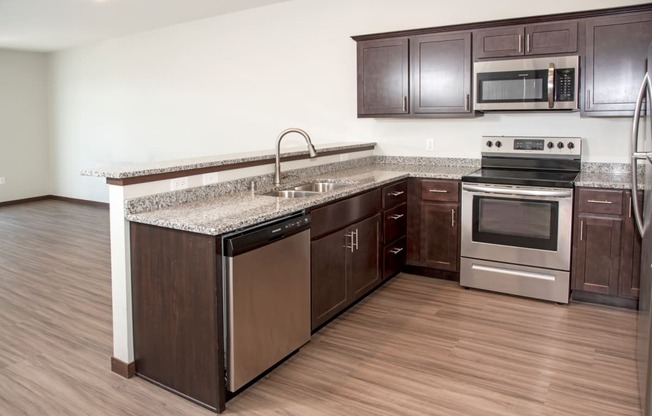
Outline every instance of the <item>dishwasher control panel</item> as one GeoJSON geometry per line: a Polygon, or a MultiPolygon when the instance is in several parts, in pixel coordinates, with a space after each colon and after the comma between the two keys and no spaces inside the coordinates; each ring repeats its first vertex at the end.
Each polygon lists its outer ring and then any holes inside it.
{"type": "Polygon", "coordinates": [[[230,257],[252,250],[279,239],[287,237],[310,228],[311,215],[300,212],[283,218],[265,222],[228,235],[224,237],[224,255],[230,257]]]}

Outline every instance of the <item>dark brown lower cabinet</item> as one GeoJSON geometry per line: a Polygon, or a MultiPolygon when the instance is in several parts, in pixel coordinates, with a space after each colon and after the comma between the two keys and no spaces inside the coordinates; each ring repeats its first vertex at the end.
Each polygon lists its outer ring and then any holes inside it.
{"type": "Polygon", "coordinates": [[[382,250],[381,227],[381,214],[377,214],[371,217],[315,240],[311,243],[312,287],[312,330],[316,329],[376,287],[382,282],[381,262],[382,250]]]}
{"type": "Polygon", "coordinates": [[[421,226],[423,230],[420,237],[421,241],[421,261],[425,266],[448,271],[458,271],[459,254],[458,239],[458,227],[459,205],[455,203],[435,203],[425,202],[421,204],[421,226]]]}
{"type": "Polygon", "coordinates": [[[213,410],[223,411],[225,401],[221,263],[221,240],[215,237],[136,223],[130,223],[131,240],[132,292],[135,368],[138,375],[213,410]]]}
{"type": "MultiPolygon", "coordinates": [[[[573,299],[603,303],[632,308],[636,308],[639,292],[639,277],[641,246],[641,240],[635,227],[632,206],[631,192],[627,190],[591,188],[577,188],[575,196],[575,209],[573,239],[571,285],[573,299]]],[[[639,192],[641,206],[643,194],[639,192]]]]}

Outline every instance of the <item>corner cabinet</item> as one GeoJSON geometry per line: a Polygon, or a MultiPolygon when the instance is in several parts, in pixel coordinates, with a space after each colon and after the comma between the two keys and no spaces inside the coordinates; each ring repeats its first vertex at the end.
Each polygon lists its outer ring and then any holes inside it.
{"type": "Polygon", "coordinates": [[[573,21],[558,22],[493,28],[479,30],[474,33],[474,46],[475,59],[530,56],[550,54],[573,53],[578,52],[578,21],[573,21]]]}
{"type": "Polygon", "coordinates": [[[440,115],[472,115],[472,102],[471,91],[472,79],[471,32],[461,32],[459,33],[441,33],[421,36],[362,41],[357,42],[357,51],[358,117],[406,117],[432,117],[440,115]]]}
{"type": "Polygon", "coordinates": [[[639,287],[640,247],[640,239],[635,228],[632,212],[632,203],[631,192],[615,189],[577,188],[575,198],[575,207],[573,239],[571,286],[573,299],[597,302],[633,308],[637,305],[639,287]]]}
{"type": "Polygon", "coordinates": [[[584,80],[584,104],[582,108],[583,115],[628,116],[632,115],[643,78],[647,70],[646,60],[648,47],[652,41],[652,12],[647,12],[591,19],[586,22],[586,51],[583,68],[584,80]]]}

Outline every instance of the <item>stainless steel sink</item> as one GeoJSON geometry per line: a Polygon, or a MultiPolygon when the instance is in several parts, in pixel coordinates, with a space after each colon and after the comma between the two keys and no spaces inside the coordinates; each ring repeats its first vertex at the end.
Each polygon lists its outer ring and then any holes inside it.
{"type": "Polygon", "coordinates": [[[283,190],[279,191],[274,191],[262,194],[268,196],[274,196],[284,198],[301,198],[313,196],[319,194],[319,192],[306,191],[302,190],[283,190]]]}
{"type": "Polygon", "coordinates": [[[325,182],[313,182],[315,183],[310,183],[295,187],[292,189],[299,191],[305,191],[321,193],[343,188],[352,185],[349,183],[325,182]]]}

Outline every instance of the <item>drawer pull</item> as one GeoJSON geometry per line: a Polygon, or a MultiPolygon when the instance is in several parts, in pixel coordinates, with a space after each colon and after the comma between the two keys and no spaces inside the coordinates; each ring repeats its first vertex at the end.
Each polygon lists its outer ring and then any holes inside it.
{"type": "Polygon", "coordinates": [[[604,200],[588,200],[589,203],[602,204],[612,204],[612,201],[604,200]]]}
{"type": "Polygon", "coordinates": [[[396,255],[397,254],[401,252],[402,250],[403,252],[403,248],[395,248],[389,251],[391,252],[391,253],[396,255]]]}
{"type": "Polygon", "coordinates": [[[391,192],[387,194],[390,196],[399,196],[405,193],[404,191],[395,191],[397,192],[391,192]]]}
{"type": "Polygon", "coordinates": [[[433,193],[446,193],[450,192],[447,190],[435,189],[432,189],[428,190],[428,192],[433,193]]]}
{"type": "Polygon", "coordinates": [[[632,198],[630,195],[629,199],[628,212],[628,217],[631,218],[632,216],[632,198]]]}
{"type": "Polygon", "coordinates": [[[583,241],[583,234],[584,222],[582,219],[580,226],[580,241],[583,241]]]}
{"type": "Polygon", "coordinates": [[[390,219],[397,220],[403,217],[405,215],[403,214],[397,214],[393,215],[389,217],[390,219]]]}

